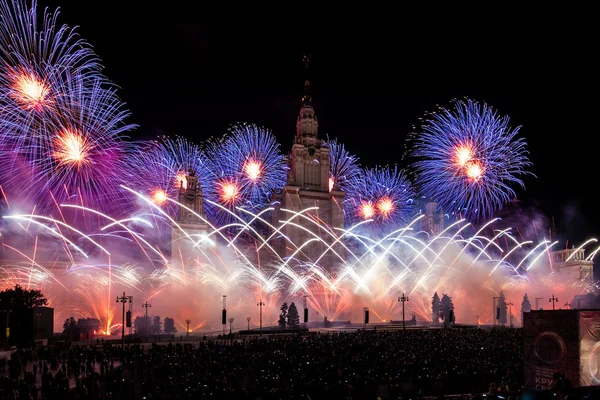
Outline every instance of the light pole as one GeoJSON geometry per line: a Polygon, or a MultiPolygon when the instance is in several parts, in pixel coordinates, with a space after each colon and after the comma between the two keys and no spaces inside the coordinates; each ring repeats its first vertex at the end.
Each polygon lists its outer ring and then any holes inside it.
{"type": "Polygon", "coordinates": [[[151,304],[146,301],[142,305],[143,308],[145,308],[145,325],[146,341],[148,341],[148,308],[151,307],[151,304]]]}
{"type": "Polygon", "coordinates": [[[558,300],[558,298],[555,298],[555,297],[553,294],[551,298],[549,298],[549,302],[553,303],[552,304],[552,309],[555,310],[555,304],[558,300]]]}
{"type": "Polygon", "coordinates": [[[230,336],[232,333],[232,323],[234,320],[233,316],[232,318],[231,316],[228,320],[230,323],[230,336]]]}
{"type": "Polygon", "coordinates": [[[265,305],[267,305],[261,300],[260,299],[258,303],[257,301],[257,306],[259,306],[259,330],[261,336],[262,334],[262,307],[265,305]]]}
{"type": "Polygon", "coordinates": [[[509,307],[509,325],[511,328],[513,327],[512,322],[512,308],[513,302],[511,301],[507,304],[509,307]]]}
{"type": "Polygon", "coordinates": [[[539,305],[538,307],[538,302],[539,300],[543,300],[543,298],[535,298],[536,305],[536,309],[539,310],[540,310],[539,305]]]}
{"type": "Polygon", "coordinates": [[[304,328],[306,329],[307,324],[308,320],[308,316],[307,301],[307,295],[304,295],[303,298],[303,316],[304,328]]]}
{"type": "Polygon", "coordinates": [[[223,302],[222,317],[222,332],[223,336],[225,335],[226,321],[226,301],[227,295],[222,295],[223,302]]]}
{"type": "Polygon", "coordinates": [[[249,326],[251,318],[252,317],[247,317],[246,320],[247,318],[248,328],[246,329],[250,330],[250,324],[249,326]]]}
{"type": "Polygon", "coordinates": [[[185,321],[187,325],[186,334],[186,336],[189,336],[189,332],[190,332],[189,326],[191,322],[191,320],[190,319],[186,319],[185,321]]]}
{"type": "Polygon", "coordinates": [[[316,318],[315,322],[318,323],[318,319],[319,313],[320,312],[316,311],[316,318]]]}
{"type": "MultiPolygon", "coordinates": [[[[127,302],[131,303],[133,298],[133,296],[126,296],[124,291],[121,297],[117,296],[116,303],[120,302],[123,304],[122,311],[122,349],[124,349],[124,345],[125,325],[125,305],[127,302]]],[[[123,356],[124,358],[124,353],[123,356]]]]}
{"type": "Polygon", "coordinates": [[[40,321],[41,313],[37,312],[39,313],[36,313],[37,321],[37,340],[41,339],[40,338],[40,321]]]}
{"type": "Polygon", "coordinates": [[[496,302],[499,298],[500,297],[493,297],[493,313],[494,325],[497,325],[498,317],[498,313],[497,309],[496,302]]]}
{"type": "Polygon", "coordinates": [[[11,312],[12,314],[12,310],[8,309],[9,310],[4,309],[6,310],[1,310],[1,312],[5,312],[6,314],[6,331],[5,329],[6,336],[6,340],[8,344],[8,342],[10,335],[9,320],[9,316],[11,312]]]}
{"type": "Polygon", "coordinates": [[[403,332],[405,332],[405,302],[409,301],[409,297],[407,296],[403,293],[404,294],[400,297],[398,297],[398,301],[401,301],[402,303],[402,308],[403,326],[403,332]]]}

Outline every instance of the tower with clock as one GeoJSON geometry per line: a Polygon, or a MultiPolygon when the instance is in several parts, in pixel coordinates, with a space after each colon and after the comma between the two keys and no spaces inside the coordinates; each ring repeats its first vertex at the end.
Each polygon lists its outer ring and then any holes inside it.
{"type": "Polygon", "coordinates": [[[173,224],[172,229],[171,254],[172,259],[187,258],[194,258],[199,252],[197,245],[204,247],[207,243],[201,239],[206,236],[208,229],[208,225],[205,220],[203,199],[201,186],[194,170],[189,170],[185,178],[181,183],[178,194],[178,201],[182,206],[179,207],[175,220],[177,225],[173,224]]]}

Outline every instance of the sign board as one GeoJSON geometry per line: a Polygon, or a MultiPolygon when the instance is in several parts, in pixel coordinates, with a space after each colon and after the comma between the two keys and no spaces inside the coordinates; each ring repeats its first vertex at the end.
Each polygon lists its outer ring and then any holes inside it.
{"type": "Polygon", "coordinates": [[[525,379],[525,387],[541,390],[548,389],[554,384],[554,374],[565,374],[574,386],[600,385],[600,311],[562,310],[540,310],[524,313],[525,379]]]}

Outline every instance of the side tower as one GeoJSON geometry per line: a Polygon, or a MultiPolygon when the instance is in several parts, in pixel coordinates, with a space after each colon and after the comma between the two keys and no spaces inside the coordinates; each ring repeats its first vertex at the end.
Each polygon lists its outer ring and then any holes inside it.
{"type": "Polygon", "coordinates": [[[438,206],[436,202],[430,201],[425,201],[423,205],[422,212],[424,216],[419,222],[419,230],[424,231],[433,236],[440,234],[444,228],[444,216],[442,210],[438,206]]]}
{"type": "MultiPolygon", "coordinates": [[[[296,133],[288,163],[289,170],[287,184],[282,192],[274,196],[275,206],[273,213],[273,226],[279,226],[282,222],[293,218],[282,230],[281,234],[286,236],[298,247],[312,239],[317,239],[306,245],[295,257],[302,258],[301,254],[314,263],[341,232],[334,228],[344,228],[344,217],[343,208],[344,194],[336,184],[330,191],[329,182],[330,152],[325,142],[318,138],[318,122],[312,102],[309,76],[310,56],[304,56],[305,74],[304,92],[301,109],[296,124],[296,133]],[[294,217],[293,212],[300,212],[312,207],[317,207],[294,217]]],[[[278,250],[281,257],[291,256],[297,249],[285,239],[278,239],[278,250]]],[[[330,252],[318,262],[322,266],[329,264],[330,252]]]]}
{"type": "Polygon", "coordinates": [[[185,178],[181,183],[178,195],[178,202],[186,207],[179,207],[175,221],[177,224],[172,226],[171,256],[172,260],[186,259],[195,258],[199,252],[192,241],[196,243],[201,243],[201,246],[205,246],[206,242],[199,242],[206,236],[208,229],[208,225],[204,221],[205,215],[204,214],[202,190],[197,178],[195,171],[189,170],[185,178]]]}
{"type": "Polygon", "coordinates": [[[552,267],[554,271],[562,277],[564,277],[564,282],[584,282],[589,284],[593,284],[593,261],[585,260],[585,249],[578,249],[572,248],[570,249],[565,249],[552,252],[552,267]]]}

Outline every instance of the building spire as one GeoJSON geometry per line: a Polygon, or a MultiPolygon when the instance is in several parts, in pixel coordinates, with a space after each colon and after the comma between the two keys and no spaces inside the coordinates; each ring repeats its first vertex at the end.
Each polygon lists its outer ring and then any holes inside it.
{"type": "Polygon", "coordinates": [[[310,82],[309,77],[311,57],[310,54],[306,54],[303,56],[303,60],[305,67],[305,73],[304,94],[302,100],[303,106],[311,105],[312,101],[312,97],[310,93],[310,82]]]}

